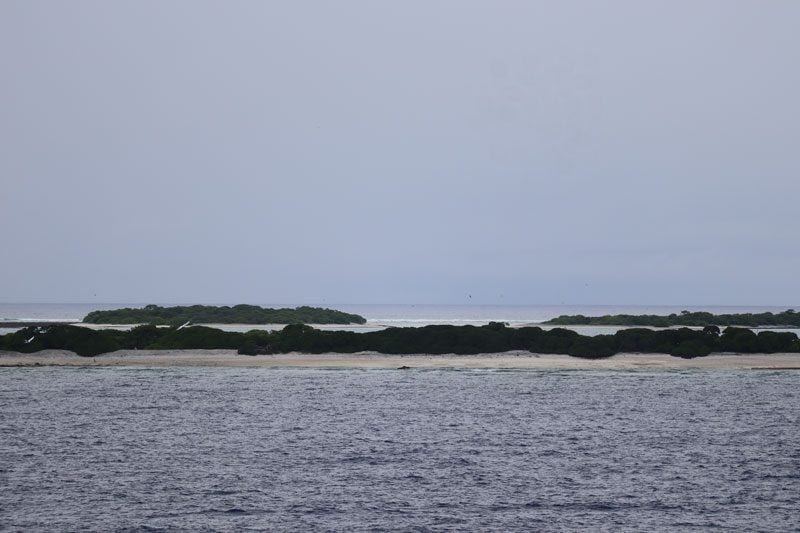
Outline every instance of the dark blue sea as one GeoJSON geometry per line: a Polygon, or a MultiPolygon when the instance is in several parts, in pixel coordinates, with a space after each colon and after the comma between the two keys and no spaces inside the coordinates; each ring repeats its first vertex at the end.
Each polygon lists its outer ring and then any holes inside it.
{"type": "Polygon", "coordinates": [[[455,531],[791,531],[800,529],[800,373],[795,371],[639,371],[313,370],[234,368],[44,368],[0,368],[0,529],[7,531],[455,531]]]}

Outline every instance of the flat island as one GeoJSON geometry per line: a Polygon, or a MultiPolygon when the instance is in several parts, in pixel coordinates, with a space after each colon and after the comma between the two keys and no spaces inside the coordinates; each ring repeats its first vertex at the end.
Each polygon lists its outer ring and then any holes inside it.
{"type": "Polygon", "coordinates": [[[367,323],[363,316],[330,309],[304,306],[293,308],[272,309],[253,305],[241,304],[233,306],[211,306],[201,305],[164,307],[156,305],[148,305],[141,308],[128,308],[90,312],[83,320],[84,323],[101,324],[130,324],[179,325],[189,322],[197,324],[336,324],[346,325],[367,323]]]}
{"type": "Polygon", "coordinates": [[[629,315],[623,314],[592,317],[581,315],[561,315],[544,323],[548,325],[574,326],[579,325],[606,326],[641,326],[662,328],[680,326],[696,327],[715,326],[734,326],[754,328],[793,328],[800,327],[800,314],[793,309],[789,309],[783,312],[777,313],[768,312],[762,313],[714,314],[705,312],[695,312],[683,311],[679,314],[661,315],[629,315]]]}
{"type": "Polygon", "coordinates": [[[473,355],[517,351],[535,354],[557,354],[586,359],[604,359],[619,353],[658,353],[688,359],[707,356],[713,353],[730,352],[746,354],[769,353],[800,353],[800,339],[792,332],[763,331],[756,333],[748,329],[729,327],[722,331],[717,326],[707,326],[701,330],[686,328],[659,330],[640,328],[625,329],[610,335],[584,336],[574,331],[560,328],[547,330],[537,327],[508,328],[504,323],[492,322],[483,326],[432,325],[418,328],[388,328],[384,330],[359,333],[348,331],[325,331],[301,324],[288,325],[279,331],[252,330],[244,333],[230,332],[204,326],[182,327],[158,327],[154,325],[141,325],[127,331],[111,330],[94,330],[84,327],[64,325],[25,328],[0,337],[0,351],[32,353],[44,350],[68,350],[80,356],[91,357],[121,350],[233,350],[242,355],[272,355],[298,352],[309,354],[351,354],[369,352],[391,355],[418,354],[434,354],[473,355]]]}

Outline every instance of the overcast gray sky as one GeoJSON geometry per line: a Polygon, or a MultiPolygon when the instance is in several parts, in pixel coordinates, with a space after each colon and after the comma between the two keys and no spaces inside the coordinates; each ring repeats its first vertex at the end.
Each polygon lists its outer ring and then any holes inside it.
{"type": "Polygon", "coordinates": [[[0,301],[135,302],[633,304],[797,304],[800,299],[800,102],[800,1],[781,1],[357,1],[62,1],[3,0],[0,4],[0,301]]]}

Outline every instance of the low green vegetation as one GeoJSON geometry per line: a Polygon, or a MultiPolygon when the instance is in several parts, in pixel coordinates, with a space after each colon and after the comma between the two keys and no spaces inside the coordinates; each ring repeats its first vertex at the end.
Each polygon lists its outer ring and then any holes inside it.
{"type": "Polygon", "coordinates": [[[775,313],[769,312],[759,313],[721,314],[717,315],[706,312],[695,312],[683,311],[679,314],[661,315],[607,315],[595,317],[590,317],[582,315],[563,315],[545,322],[550,325],[588,325],[670,327],[677,326],[702,327],[710,325],[723,326],[736,326],[753,328],[760,327],[800,327],[800,314],[789,308],[786,312],[775,313]]]}
{"type": "Polygon", "coordinates": [[[47,349],[69,350],[83,356],[92,356],[121,349],[236,349],[240,354],[251,355],[295,352],[312,353],[352,353],[362,351],[373,351],[388,354],[467,354],[490,353],[520,350],[536,353],[563,354],[592,359],[604,358],[622,352],[666,353],[683,358],[701,357],[716,352],[761,353],[800,352],[800,340],[794,333],[762,331],[757,334],[749,329],[729,327],[722,331],[714,325],[700,330],[685,328],[661,330],[638,328],[621,330],[612,335],[584,336],[574,331],[561,328],[547,330],[537,327],[511,328],[502,323],[491,323],[484,326],[461,326],[435,325],[417,328],[393,328],[372,332],[324,331],[300,324],[289,325],[278,331],[253,330],[245,333],[227,332],[218,329],[200,326],[181,328],[141,325],[128,331],[106,330],[98,331],[83,327],[61,325],[44,328],[26,328],[0,337],[0,350],[29,353],[47,349]]]}
{"type": "Polygon", "coordinates": [[[83,323],[106,324],[134,324],[179,325],[187,322],[205,324],[293,324],[297,323],[312,324],[365,324],[367,319],[358,315],[329,309],[303,306],[294,308],[271,309],[258,306],[241,304],[233,306],[206,306],[202,305],[163,307],[156,305],[148,305],[142,308],[127,308],[112,310],[91,312],[83,319],[83,323]]]}

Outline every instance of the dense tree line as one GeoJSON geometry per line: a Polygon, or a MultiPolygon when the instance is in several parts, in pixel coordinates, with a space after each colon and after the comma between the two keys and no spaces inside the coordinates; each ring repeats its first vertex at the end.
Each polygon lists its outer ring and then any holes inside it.
{"type": "Polygon", "coordinates": [[[304,306],[293,308],[272,309],[253,305],[240,304],[233,306],[208,306],[200,305],[163,307],[156,305],[148,305],[142,308],[129,308],[90,312],[82,321],[86,323],[105,324],[134,324],[179,325],[188,322],[206,324],[288,324],[302,323],[307,324],[365,324],[367,319],[358,315],[335,310],[304,306]]]}
{"type": "Polygon", "coordinates": [[[69,350],[83,356],[91,356],[123,349],[236,349],[241,354],[251,355],[295,352],[312,353],[352,353],[362,351],[374,351],[387,354],[476,354],[521,350],[537,353],[565,354],[592,359],[608,357],[621,352],[667,353],[677,357],[690,358],[704,356],[714,352],[760,353],[800,352],[800,340],[794,333],[762,331],[757,334],[748,329],[729,327],[722,331],[714,325],[698,330],[686,328],[662,330],[639,328],[621,330],[612,335],[585,336],[563,328],[547,330],[537,327],[510,328],[502,323],[491,323],[484,326],[461,326],[435,325],[417,328],[393,328],[372,332],[324,331],[300,324],[289,325],[279,331],[253,330],[245,333],[227,332],[214,328],[195,326],[181,329],[141,325],[128,331],[106,330],[96,331],[88,328],[65,325],[52,326],[45,328],[26,328],[0,337],[0,349],[29,353],[47,349],[69,350]]]}
{"type": "Polygon", "coordinates": [[[715,314],[704,312],[695,312],[683,311],[679,314],[661,315],[629,315],[623,314],[592,317],[581,315],[562,315],[544,323],[551,325],[594,325],[627,326],[670,327],[678,326],[703,327],[711,325],[722,326],[759,327],[800,327],[800,314],[791,309],[778,313],[767,312],[763,313],[715,314]]]}

